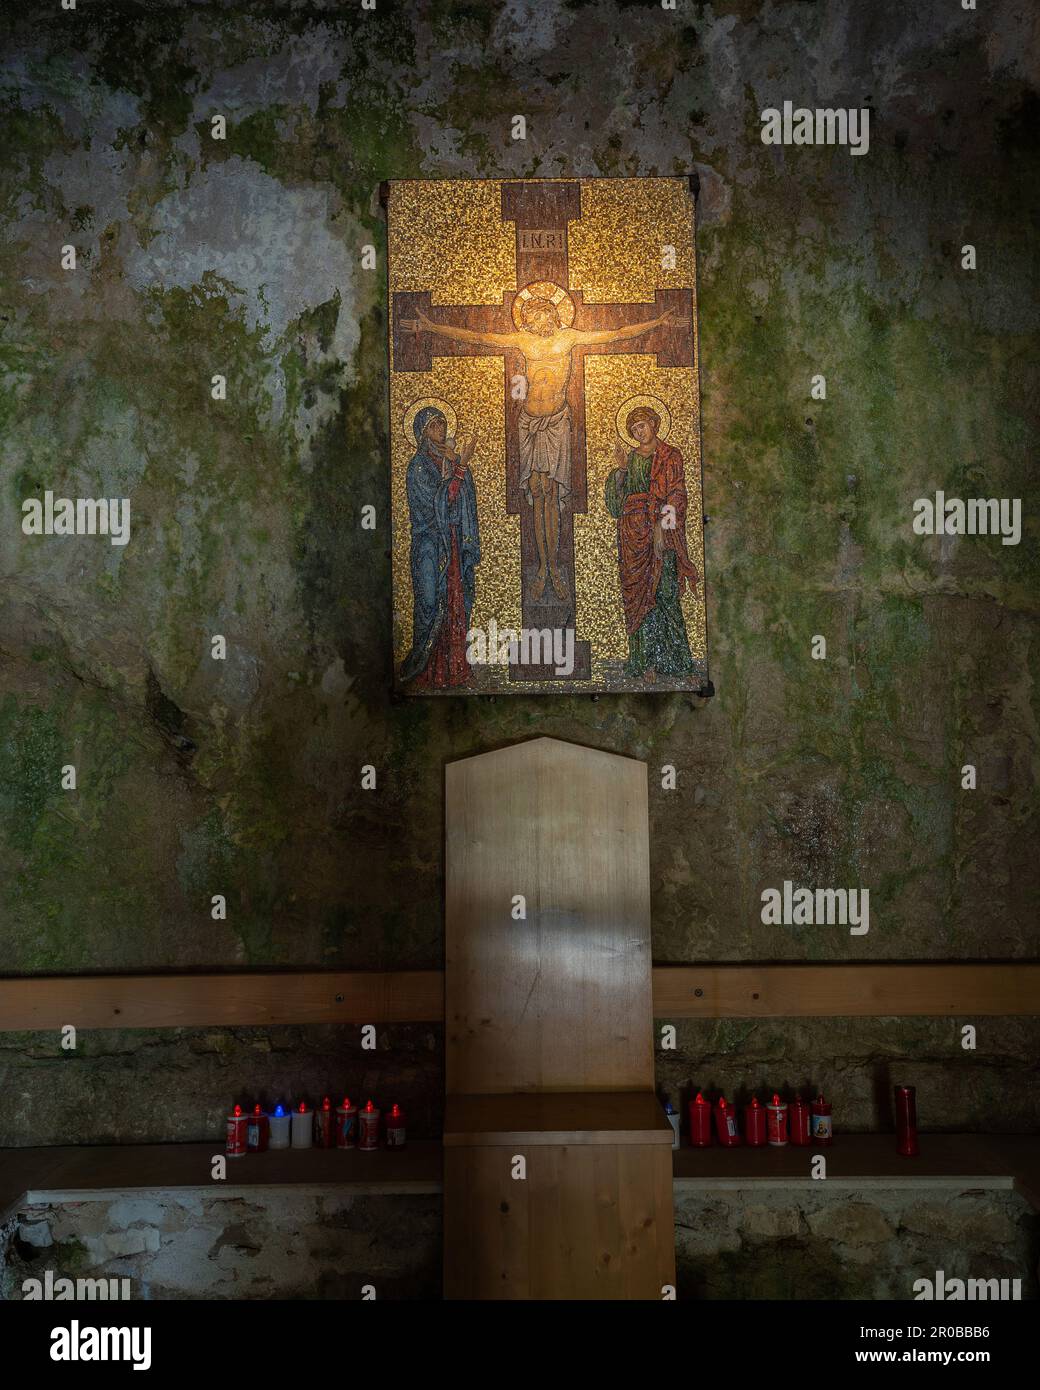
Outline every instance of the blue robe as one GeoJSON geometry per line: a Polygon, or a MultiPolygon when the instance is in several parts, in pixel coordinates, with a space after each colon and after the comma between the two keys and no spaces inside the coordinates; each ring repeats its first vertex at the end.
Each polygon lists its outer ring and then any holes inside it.
{"type": "Polygon", "coordinates": [[[422,434],[428,420],[422,420],[425,411],[415,418],[419,447],[407,466],[406,484],[411,530],[410,564],[413,595],[413,647],[400,668],[400,680],[409,681],[425,669],[447,613],[447,572],[451,557],[451,533],[454,529],[459,554],[467,631],[469,626],[475,591],[475,566],[481,561],[475,491],[471,473],[467,470],[453,503],[448,500],[449,477],[442,480],[440,463],[422,434]]]}

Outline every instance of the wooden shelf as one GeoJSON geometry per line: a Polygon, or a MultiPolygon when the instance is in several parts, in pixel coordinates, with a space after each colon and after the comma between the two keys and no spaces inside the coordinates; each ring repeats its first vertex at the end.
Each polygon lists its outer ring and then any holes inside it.
{"type": "MultiPolygon", "coordinates": [[[[206,1143],[15,1149],[0,1150],[0,1223],[25,1204],[99,1200],[145,1191],[154,1196],[190,1191],[212,1198],[326,1193],[342,1189],[353,1195],[420,1195],[441,1193],[442,1147],[438,1141],[416,1141],[400,1152],[280,1151],[229,1161],[226,1182],[210,1179],[212,1158],[223,1150],[220,1141],[206,1143]]],[[[673,1154],[676,1196],[723,1188],[774,1186],[807,1189],[821,1186],[809,1176],[809,1156],[825,1151],[828,1175],[824,1187],[853,1189],[907,1187],[921,1190],[1014,1190],[1040,1212],[1040,1135],[922,1135],[918,1159],[899,1158],[893,1135],[839,1135],[830,1148],[681,1149],[673,1154]]]]}
{"type": "Polygon", "coordinates": [[[318,1193],[343,1186],[356,1195],[424,1194],[441,1192],[442,1146],[438,1141],[414,1141],[400,1151],[277,1150],[228,1160],[226,1180],[216,1182],[211,1176],[213,1157],[223,1153],[222,1139],[204,1143],[33,1148],[0,1150],[0,1222],[20,1202],[86,1201],[145,1190],[154,1195],[191,1189],[212,1198],[279,1192],[318,1193]]]}
{"type": "Polygon", "coordinates": [[[653,1091],[608,1092],[587,1091],[493,1094],[449,1095],[445,1101],[444,1146],[521,1145],[571,1145],[643,1144],[672,1145],[673,1131],[653,1091]]]}
{"type": "Polygon", "coordinates": [[[675,1190],[698,1190],[708,1187],[745,1187],[761,1184],[799,1187],[840,1186],[856,1188],[927,1184],[963,1190],[970,1187],[1016,1189],[1036,1206],[1040,1185],[1040,1136],[1000,1136],[924,1134],[919,1139],[920,1154],[912,1159],[899,1156],[893,1134],[838,1135],[831,1146],[721,1149],[717,1146],[705,1149],[684,1147],[674,1154],[675,1190]],[[826,1155],[826,1180],[811,1178],[811,1157],[817,1154],[826,1155]]]}

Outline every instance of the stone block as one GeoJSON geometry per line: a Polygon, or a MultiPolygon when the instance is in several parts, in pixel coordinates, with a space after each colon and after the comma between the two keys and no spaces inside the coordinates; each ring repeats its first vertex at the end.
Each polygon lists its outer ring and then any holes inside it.
{"type": "Polygon", "coordinates": [[[103,1238],[104,1246],[112,1256],[118,1257],[141,1254],[146,1252],[153,1253],[158,1251],[161,1243],[159,1231],[153,1227],[147,1227],[109,1232],[103,1238]]]}
{"type": "Polygon", "coordinates": [[[839,1199],[818,1211],[807,1214],[807,1220],[812,1233],[848,1247],[877,1244],[890,1240],[894,1233],[892,1226],[877,1206],[862,1202],[849,1202],[839,1199]]]}
{"type": "Polygon", "coordinates": [[[38,1248],[46,1248],[54,1244],[50,1224],[47,1220],[24,1222],[19,1224],[17,1230],[18,1239],[25,1244],[38,1248]]]}

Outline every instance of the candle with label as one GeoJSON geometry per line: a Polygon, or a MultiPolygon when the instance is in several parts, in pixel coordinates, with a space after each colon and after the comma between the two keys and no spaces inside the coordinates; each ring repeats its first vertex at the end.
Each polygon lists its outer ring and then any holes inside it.
{"type": "Polygon", "coordinates": [[[337,1108],[336,1147],[340,1149],[352,1149],[357,1147],[357,1106],[352,1104],[349,1097],[345,1097],[341,1105],[337,1108]]]}
{"type": "Polygon", "coordinates": [[[248,1131],[248,1118],[244,1113],[240,1104],[236,1104],[231,1113],[227,1116],[226,1127],[226,1153],[228,1157],[238,1157],[243,1156],[247,1153],[248,1131]]]}
{"type": "Polygon", "coordinates": [[[298,1107],[292,1114],[292,1129],[291,1148],[296,1149],[308,1149],[312,1147],[313,1137],[313,1112],[308,1109],[305,1102],[301,1101],[298,1107]]]}
{"type": "Polygon", "coordinates": [[[711,1145],[712,1106],[704,1098],[701,1092],[697,1092],[695,1099],[689,1103],[689,1117],[690,1139],[691,1146],[698,1147],[707,1147],[711,1145]]]}
{"type": "Polygon", "coordinates": [[[264,1152],[268,1149],[269,1137],[269,1118],[264,1112],[260,1104],[256,1104],[252,1113],[249,1117],[247,1147],[249,1152],[264,1152]]]}
{"type": "Polygon", "coordinates": [[[829,1145],[832,1141],[833,1135],[831,1109],[831,1103],[825,1101],[823,1096],[819,1095],[816,1100],[812,1103],[810,1115],[810,1127],[813,1145],[829,1145]]]}
{"type": "Polygon", "coordinates": [[[759,1104],[757,1097],[753,1096],[750,1103],[746,1106],[744,1114],[745,1122],[744,1140],[746,1145],[756,1147],[765,1146],[767,1141],[766,1132],[766,1116],[765,1109],[759,1104]]]}
{"type": "Polygon", "coordinates": [[[365,1106],[359,1113],[359,1150],[366,1152],[376,1151],[379,1146],[379,1132],[380,1110],[374,1107],[373,1101],[369,1099],[365,1106]]]}
{"type": "Polygon", "coordinates": [[[320,1107],[314,1113],[314,1135],[315,1145],[320,1148],[328,1149],[333,1147],[335,1138],[335,1131],[334,1116],[329,1096],[325,1096],[320,1107]]]}
{"type": "Polygon", "coordinates": [[[730,1147],[738,1146],[742,1143],[737,1128],[736,1112],[735,1107],[730,1107],[723,1095],[714,1108],[716,1131],[721,1146],[730,1147]]]}
{"type": "Polygon", "coordinates": [[[768,1144],[777,1147],[788,1145],[788,1105],[780,1099],[779,1094],[774,1093],[772,1100],[767,1107],[768,1129],[768,1144]]]}
{"type": "Polygon", "coordinates": [[[399,1149],[405,1147],[406,1137],[405,1116],[400,1106],[395,1102],[386,1116],[385,1137],[387,1148],[399,1149]]]}
{"type": "Polygon", "coordinates": [[[279,1102],[269,1118],[269,1147],[273,1150],[289,1149],[291,1141],[291,1117],[279,1102]]]}

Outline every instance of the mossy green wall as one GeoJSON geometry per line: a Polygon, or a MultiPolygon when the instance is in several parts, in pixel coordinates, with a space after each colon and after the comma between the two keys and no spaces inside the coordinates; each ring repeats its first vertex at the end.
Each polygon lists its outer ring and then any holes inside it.
{"type": "MultiPolygon", "coordinates": [[[[33,3],[4,14],[0,359],[0,826],[0,971],[19,973],[215,966],[438,967],[442,954],[442,769],[446,760],[533,734],[551,734],[647,759],[651,769],[654,954],[659,961],[1037,956],[1037,530],[1029,502],[1037,169],[1028,134],[1037,110],[1026,7],[1004,0],[977,12],[891,3],[681,4],[678,13],[622,0],[350,5],[82,4],[75,14],[33,3]],[[359,268],[362,244],[385,245],[377,188],[383,178],[675,174],[701,175],[699,246],[709,632],[715,699],[620,697],[391,702],[384,275],[359,268]],[[20,503],[49,487],[57,494],[131,497],[132,543],[22,536],[20,503]],[[870,934],[762,925],[760,892],[783,881],[870,888],[870,934]],[[870,153],[762,145],[759,112],[783,102],[871,107],[870,153]],[[1023,539],[915,537],[912,502],[935,493],[1024,498],[1023,539]],[[362,504],[379,507],[379,533],[359,528],[362,504]],[[228,637],[227,662],[209,659],[211,634],[228,637]],[[60,791],[59,768],[77,765],[77,792],[60,791]],[[959,268],[963,243],[978,246],[978,270],[959,268]],[[209,398],[215,372],[228,376],[228,401],[209,398]],[[512,114],[527,115],[527,141],[510,140],[512,114]],[[963,763],[978,766],[978,790],[960,789],[963,763]],[[210,919],[211,894],[227,896],[227,921],[210,919]],[[72,242],[80,268],[60,270],[60,246],[72,242]],[[360,790],[361,765],[378,768],[378,790],[360,790]],[[660,790],[661,765],[678,768],[677,791],[660,790]],[[827,401],[809,400],[813,374],[826,375],[827,401]],[[209,138],[214,113],[228,117],[227,141],[209,138]],[[827,661],[809,658],[813,634],[827,637],[827,661]]],[[[872,1070],[882,1059],[930,1084],[922,1118],[943,1127],[1036,1119],[1022,1076],[1036,1061],[1036,1022],[981,1021],[978,1054],[963,1055],[955,1023],[884,1020],[855,1024],[686,1025],[680,1054],[662,1059],[666,1082],[820,1078],[844,1088],[853,1123],[873,1123],[872,1070]]],[[[32,1120],[67,1098],[122,1096],[110,1057],[165,1055],[210,1116],[113,1120],[98,1131],[203,1133],[242,1082],[264,1083],[264,1040],[243,1029],[218,1077],[198,1033],[86,1041],[72,1058],[45,1036],[0,1037],[0,1066],[18,1078],[14,1137],[40,1135],[32,1120]]],[[[314,1086],[337,1074],[336,1043],[298,1031],[300,1071],[314,1086]]],[[[438,1054],[421,1029],[406,1046],[428,1058],[409,1083],[435,1125],[438,1054]]]]}

